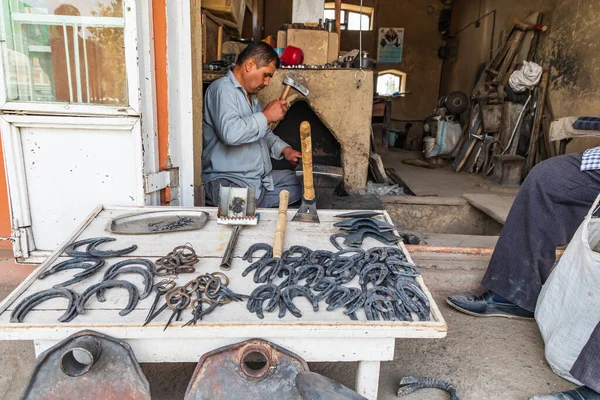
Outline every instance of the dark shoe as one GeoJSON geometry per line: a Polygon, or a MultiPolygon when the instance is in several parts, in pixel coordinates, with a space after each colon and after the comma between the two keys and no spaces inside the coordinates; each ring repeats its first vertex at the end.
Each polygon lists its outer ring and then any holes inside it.
{"type": "Polygon", "coordinates": [[[531,397],[529,400],[600,400],[600,394],[586,387],[583,386],[578,388],[571,390],[563,392],[555,393],[547,395],[539,395],[531,397]]]}
{"type": "Polygon", "coordinates": [[[479,295],[458,295],[447,297],[447,303],[454,308],[469,315],[480,317],[500,317],[520,319],[534,319],[534,313],[524,309],[508,301],[491,291],[487,291],[479,295]]]}

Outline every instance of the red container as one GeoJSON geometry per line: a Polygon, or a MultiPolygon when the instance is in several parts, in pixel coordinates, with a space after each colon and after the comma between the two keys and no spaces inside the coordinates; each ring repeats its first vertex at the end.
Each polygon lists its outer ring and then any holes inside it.
{"type": "Polygon", "coordinates": [[[280,60],[283,66],[290,66],[303,64],[304,60],[304,56],[303,52],[300,48],[292,46],[287,46],[284,50],[280,60]]]}

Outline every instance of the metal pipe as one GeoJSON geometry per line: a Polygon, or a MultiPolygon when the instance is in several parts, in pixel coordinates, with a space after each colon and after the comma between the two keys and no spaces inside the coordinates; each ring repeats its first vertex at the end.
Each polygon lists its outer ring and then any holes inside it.
{"type": "Polygon", "coordinates": [[[68,39],[66,27],[66,23],[63,23],[64,42],[65,48],[65,53],[67,65],[67,74],[69,86],[69,94],[70,102],[73,103],[73,94],[72,79],[71,75],[70,58],[70,54],[68,46],[68,39]]]}
{"type": "Polygon", "coordinates": [[[61,355],[60,369],[66,374],[72,377],[77,377],[83,375],[88,372],[93,365],[100,357],[102,353],[102,346],[99,340],[93,336],[83,336],[74,340],[65,352],[61,355]]]}
{"type": "MultiPolygon", "coordinates": [[[[412,257],[419,253],[423,254],[426,253],[455,254],[482,256],[490,256],[494,253],[494,248],[485,248],[463,247],[439,246],[415,245],[405,245],[412,257]]],[[[557,261],[564,254],[564,250],[556,250],[556,255],[557,261]]]]}
{"type": "Polygon", "coordinates": [[[240,232],[242,227],[241,225],[237,225],[233,227],[232,231],[225,253],[221,262],[220,267],[223,270],[230,270],[234,251],[237,241],[240,232]]]}

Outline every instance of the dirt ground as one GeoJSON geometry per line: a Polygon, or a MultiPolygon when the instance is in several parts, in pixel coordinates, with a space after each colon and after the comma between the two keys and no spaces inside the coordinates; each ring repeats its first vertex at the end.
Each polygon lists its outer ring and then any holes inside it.
{"type": "MultiPolygon", "coordinates": [[[[394,400],[400,377],[409,375],[434,377],[449,380],[455,384],[463,400],[500,399],[506,400],[526,399],[531,395],[569,389],[574,385],[553,374],[544,359],[543,345],[536,322],[473,318],[459,313],[448,307],[444,300],[447,295],[477,287],[477,280],[484,271],[435,270],[426,269],[423,274],[448,324],[448,336],[444,339],[405,339],[396,341],[395,357],[393,361],[382,363],[379,387],[379,400],[394,400]]],[[[34,364],[34,351],[32,341],[0,341],[0,365],[4,366],[0,379],[0,398],[6,400],[18,399],[25,387],[34,364]]],[[[153,399],[161,400],[182,398],[195,367],[193,363],[171,364],[142,364],[142,368],[150,383],[153,399]]],[[[356,363],[309,363],[310,369],[353,388],[355,383],[356,363]]],[[[408,400],[427,400],[447,399],[447,395],[436,390],[425,390],[403,397],[408,400]]],[[[3,299],[15,286],[3,284],[0,288],[0,295],[3,299]]]]}

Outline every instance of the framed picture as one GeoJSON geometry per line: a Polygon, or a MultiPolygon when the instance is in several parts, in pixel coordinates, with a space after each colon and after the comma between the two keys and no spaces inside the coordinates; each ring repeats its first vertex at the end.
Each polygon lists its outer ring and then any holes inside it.
{"type": "Polygon", "coordinates": [[[378,49],[377,60],[378,64],[396,64],[401,63],[402,59],[404,32],[404,28],[379,28],[378,37],[378,49]]]}

